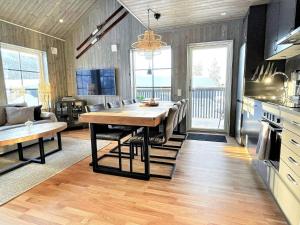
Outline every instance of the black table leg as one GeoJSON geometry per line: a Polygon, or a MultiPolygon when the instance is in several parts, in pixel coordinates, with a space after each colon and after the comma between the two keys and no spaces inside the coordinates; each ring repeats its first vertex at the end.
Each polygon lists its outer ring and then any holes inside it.
{"type": "Polygon", "coordinates": [[[18,153],[19,159],[20,161],[24,161],[23,150],[22,143],[18,143],[17,145],[18,149],[18,153]]]}
{"type": "Polygon", "coordinates": [[[58,150],[62,150],[62,145],[61,138],[61,134],[59,131],[57,134],[58,150]]]}
{"type": "Polygon", "coordinates": [[[150,166],[149,149],[149,143],[148,145],[149,137],[149,129],[148,127],[144,127],[144,155],[145,177],[148,179],[150,179],[150,166]]]}
{"type": "Polygon", "coordinates": [[[45,158],[44,145],[43,138],[39,138],[39,143],[40,157],[40,162],[41,164],[45,164],[45,158]]]}
{"type": "Polygon", "coordinates": [[[92,124],[91,122],[90,127],[91,144],[92,154],[92,161],[93,171],[95,171],[96,170],[98,166],[97,151],[97,143],[95,129],[95,124],[92,124]]]}

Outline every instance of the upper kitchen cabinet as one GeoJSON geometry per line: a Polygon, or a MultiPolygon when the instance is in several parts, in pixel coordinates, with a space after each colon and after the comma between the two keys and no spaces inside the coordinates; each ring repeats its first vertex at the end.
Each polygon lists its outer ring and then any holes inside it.
{"type": "Polygon", "coordinates": [[[280,2],[278,1],[273,1],[268,4],[267,11],[266,25],[265,42],[265,59],[267,59],[275,54],[276,54],[277,47],[276,43],[278,39],[279,22],[280,2]]]}
{"type": "Polygon", "coordinates": [[[291,32],[300,25],[300,18],[299,20],[300,12],[299,8],[300,6],[300,0],[274,0],[269,3],[267,10],[266,34],[265,45],[265,58],[271,60],[276,60],[289,58],[293,54],[297,54],[294,48],[289,48],[293,45],[289,44],[279,44],[280,40],[287,36],[291,32]]]}

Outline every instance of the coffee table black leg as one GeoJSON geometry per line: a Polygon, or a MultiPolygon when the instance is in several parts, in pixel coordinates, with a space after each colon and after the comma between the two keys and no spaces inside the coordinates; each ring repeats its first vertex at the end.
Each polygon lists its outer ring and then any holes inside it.
{"type": "Polygon", "coordinates": [[[39,138],[39,143],[40,157],[40,162],[41,164],[45,164],[45,158],[44,145],[43,138],[39,138]]]}
{"type": "Polygon", "coordinates": [[[58,150],[62,150],[62,145],[61,138],[61,134],[59,131],[57,134],[58,150]]]}
{"type": "Polygon", "coordinates": [[[19,159],[20,161],[24,161],[23,150],[22,143],[19,143],[17,144],[18,148],[18,153],[19,159]]]}

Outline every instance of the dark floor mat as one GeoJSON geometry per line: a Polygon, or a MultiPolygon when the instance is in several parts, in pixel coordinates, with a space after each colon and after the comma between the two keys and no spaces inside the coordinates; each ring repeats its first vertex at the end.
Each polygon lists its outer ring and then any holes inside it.
{"type": "Polygon", "coordinates": [[[188,133],[187,139],[190,140],[206,141],[213,142],[222,142],[227,143],[226,137],[223,135],[218,135],[204,134],[188,133]]]}

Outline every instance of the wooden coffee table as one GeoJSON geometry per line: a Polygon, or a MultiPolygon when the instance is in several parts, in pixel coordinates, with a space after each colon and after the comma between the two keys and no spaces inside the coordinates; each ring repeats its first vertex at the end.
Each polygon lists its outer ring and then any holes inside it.
{"type": "Polygon", "coordinates": [[[0,147],[4,146],[17,144],[18,150],[17,148],[19,160],[22,162],[4,169],[0,170],[0,175],[8,172],[32,162],[36,163],[45,164],[45,157],[61,150],[62,150],[61,137],[60,132],[67,128],[67,123],[63,122],[51,122],[53,123],[36,124],[29,128],[24,126],[4,131],[0,133],[0,147]],[[29,141],[35,140],[38,139],[39,148],[40,156],[35,158],[25,158],[23,155],[23,148],[22,143],[29,141]],[[56,136],[57,134],[58,148],[49,152],[45,154],[44,149],[44,143],[43,138],[56,136]]]}

